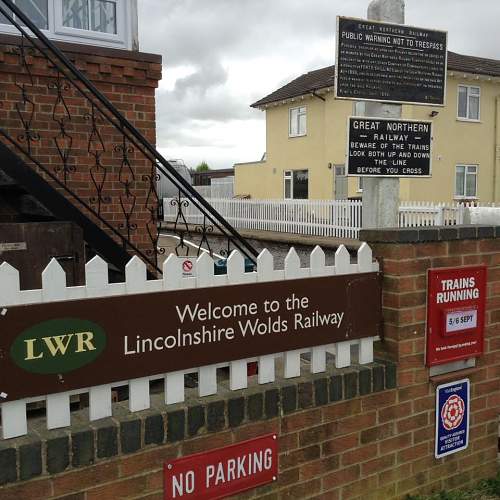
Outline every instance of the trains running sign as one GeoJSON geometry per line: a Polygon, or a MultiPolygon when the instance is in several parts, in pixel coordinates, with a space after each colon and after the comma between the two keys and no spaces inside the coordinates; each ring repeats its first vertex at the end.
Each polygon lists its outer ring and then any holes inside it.
{"type": "Polygon", "coordinates": [[[431,177],[432,139],[432,122],[428,121],[398,120],[375,118],[350,117],[348,123],[348,146],[347,150],[348,166],[348,175],[353,176],[386,177],[431,177]]]}

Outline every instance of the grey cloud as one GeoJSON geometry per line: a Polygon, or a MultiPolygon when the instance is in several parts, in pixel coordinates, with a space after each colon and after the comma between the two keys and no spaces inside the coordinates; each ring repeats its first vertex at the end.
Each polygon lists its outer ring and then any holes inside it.
{"type": "MultiPolygon", "coordinates": [[[[331,36],[335,28],[336,11],[335,3],[330,0],[248,0],[185,0],[181,2],[169,0],[141,0],[141,12],[148,17],[147,22],[141,19],[141,26],[145,25],[140,41],[150,49],[164,54],[166,64],[177,65],[200,61],[218,54],[256,57],[263,54],[281,51],[283,47],[304,46],[311,37],[331,36]],[[147,12],[155,12],[154,16],[148,16],[147,12]]],[[[363,0],[342,1],[348,13],[356,12],[356,6],[363,5],[363,0]]]]}
{"type": "Polygon", "coordinates": [[[194,73],[183,78],[180,78],[176,81],[173,95],[177,98],[181,99],[185,98],[187,93],[192,92],[204,97],[208,89],[215,86],[220,86],[226,83],[228,76],[227,72],[217,60],[208,60],[199,65],[194,73]]]}
{"type": "Polygon", "coordinates": [[[194,92],[189,92],[185,94],[185,98],[179,99],[175,91],[160,93],[157,98],[158,116],[164,111],[171,119],[177,123],[189,120],[204,120],[225,122],[232,120],[251,118],[254,114],[248,108],[248,104],[240,99],[223,92],[213,92],[206,94],[201,105],[196,93],[194,92]]]}
{"type": "MultiPolygon", "coordinates": [[[[244,133],[246,121],[263,119],[263,114],[250,109],[249,104],[304,72],[334,63],[334,39],[337,14],[365,18],[369,0],[139,0],[139,21],[141,50],[163,54],[165,74],[177,66],[193,67],[193,73],[176,81],[173,91],[158,91],[158,144],[201,146],[205,144],[207,127],[224,124],[241,132],[242,141],[252,141],[244,133]],[[240,89],[231,85],[233,72],[230,61],[254,63],[258,60],[287,60],[287,65],[273,81],[266,79],[261,66],[252,68],[252,76],[240,89]],[[328,44],[329,50],[317,55],[312,46],[328,44]],[[262,78],[266,82],[264,92],[261,82],[262,78]]],[[[406,0],[406,22],[410,25],[449,30],[449,50],[473,55],[500,59],[500,31],[497,26],[500,15],[500,2],[493,0],[406,0]]],[[[220,145],[224,148],[225,141],[221,138],[220,145]]]]}

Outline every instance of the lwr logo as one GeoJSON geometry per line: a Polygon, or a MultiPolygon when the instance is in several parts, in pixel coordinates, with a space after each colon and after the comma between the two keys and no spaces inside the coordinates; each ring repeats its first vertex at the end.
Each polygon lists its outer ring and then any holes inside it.
{"type": "Polygon", "coordinates": [[[31,373],[48,374],[60,374],[74,371],[86,365],[93,363],[105,350],[107,341],[106,333],[101,326],[91,321],[77,318],[63,318],[59,319],[53,319],[36,324],[23,331],[13,342],[10,349],[11,358],[20,368],[31,373]]]}
{"type": "Polygon", "coordinates": [[[24,340],[26,351],[25,361],[31,361],[43,358],[46,354],[53,357],[60,356],[65,356],[71,345],[73,353],[84,353],[90,351],[94,351],[97,349],[93,340],[95,335],[90,332],[81,332],[62,335],[58,335],[47,337],[28,339],[24,340]]]}

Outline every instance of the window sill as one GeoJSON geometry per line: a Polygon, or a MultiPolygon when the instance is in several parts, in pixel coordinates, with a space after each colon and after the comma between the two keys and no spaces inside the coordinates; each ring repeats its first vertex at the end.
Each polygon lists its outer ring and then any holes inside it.
{"type": "Polygon", "coordinates": [[[457,116],[456,121],[460,122],[475,123],[482,123],[482,121],[481,120],[477,120],[473,119],[463,118],[458,117],[457,116]]]}
{"type": "Polygon", "coordinates": [[[480,199],[476,196],[454,196],[454,201],[477,201],[480,199]]]}
{"type": "Polygon", "coordinates": [[[289,135],[288,137],[290,138],[305,137],[308,135],[305,133],[303,134],[298,134],[294,135],[290,134],[289,135]]]}

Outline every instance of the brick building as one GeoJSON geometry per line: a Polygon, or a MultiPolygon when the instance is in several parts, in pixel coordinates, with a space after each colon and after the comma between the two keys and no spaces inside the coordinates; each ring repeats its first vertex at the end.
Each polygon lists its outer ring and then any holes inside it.
{"type": "Polygon", "coordinates": [[[161,56],[139,52],[137,34],[137,9],[134,1],[84,3],[90,11],[69,9],[66,1],[52,0],[35,12],[27,8],[26,13],[80,73],[76,74],[59,56],[34,37],[23,36],[14,23],[22,20],[14,13],[10,22],[3,16],[0,21],[0,120],[2,151],[2,190],[0,196],[0,222],[14,222],[71,221],[82,228],[88,256],[100,254],[119,268],[130,254],[139,254],[154,266],[157,233],[156,222],[158,201],[155,190],[156,174],[154,158],[143,144],[155,146],[155,90],[161,77],[162,64],[161,56]],[[121,121],[120,113],[145,140],[139,142],[121,121]],[[80,76],[87,79],[104,96],[105,102],[90,90],[80,76]]]}

